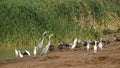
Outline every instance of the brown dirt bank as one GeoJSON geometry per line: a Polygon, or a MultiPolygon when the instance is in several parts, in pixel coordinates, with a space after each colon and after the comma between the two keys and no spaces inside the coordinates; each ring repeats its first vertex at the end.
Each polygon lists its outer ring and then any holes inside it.
{"type": "Polygon", "coordinates": [[[93,54],[93,50],[92,48],[88,54],[86,51],[86,49],[82,48],[84,49],[69,50],[71,49],[60,51],[49,52],[47,55],[42,56],[38,55],[37,57],[31,57],[33,56],[29,57],[27,56],[23,58],[19,58],[8,60],[1,62],[0,63],[0,68],[120,68],[120,43],[113,43],[115,44],[111,44],[107,46],[104,46],[102,51],[98,50],[99,51],[95,54],[93,54]],[[47,58],[47,59],[45,58],[46,56],[47,58]]]}

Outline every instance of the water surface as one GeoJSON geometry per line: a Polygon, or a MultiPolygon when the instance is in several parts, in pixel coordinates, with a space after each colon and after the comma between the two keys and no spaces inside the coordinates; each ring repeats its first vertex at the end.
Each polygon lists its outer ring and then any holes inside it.
{"type": "MultiPolygon", "coordinates": [[[[7,59],[12,59],[16,58],[15,52],[15,48],[16,47],[8,47],[4,48],[6,47],[1,47],[0,50],[0,61],[9,60],[7,59]]],[[[34,55],[32,54],[33,52],[34,47],[18,47],[20,48],[16,48],[17,49],[22,51],[26,50],[25,49],[30,51],[31,55],[34,55]]]]}

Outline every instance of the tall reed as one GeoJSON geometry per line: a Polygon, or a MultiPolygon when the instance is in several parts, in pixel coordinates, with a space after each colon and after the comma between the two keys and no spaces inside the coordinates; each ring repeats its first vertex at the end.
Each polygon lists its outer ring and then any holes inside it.
{"type": "Polygon", "coordinates": [[[54,37],[52,41],[56,43],[60,41],[63,41],[70,42],[76,37],[78,37],[85,40],[88,40],[92,38],[100,39],[103,35],[103,31],[106,29],[108,29],[107,27],[109,24],[109,15],[113,14],[118,21],[120,17],[120,12],[119,14],[120,8],[120,4],[112,0],[1,0],[0,3],[0,45],[3,46],[33,46],[38,44],[41,39],[42,33],[45,31],[49,31],[49,33],[54,33],[54,37]]]}

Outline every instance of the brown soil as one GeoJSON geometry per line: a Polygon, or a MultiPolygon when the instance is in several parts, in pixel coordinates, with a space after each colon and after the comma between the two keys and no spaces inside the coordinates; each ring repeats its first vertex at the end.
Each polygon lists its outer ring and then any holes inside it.
{"type": "Polygon", "coordinates": [[[118,43],[114,43],[116,44],[112,44],[105,46],[104,46],[102,51],[100,50],[98,50],[96,54],[93,54],[93,49],[90,50],[90,52],[86,52],[86,49],[85,48],[81,49],[71,50],[69,49],[61,51],[48,52],[47,55],[40,56],[39,54],[37,57],[30,56],[32,57],[25,56],[24,58],[19,58],[8,60],[1,62],[0,63],[0,68],[120,68],[120,44],[118,43]]]}

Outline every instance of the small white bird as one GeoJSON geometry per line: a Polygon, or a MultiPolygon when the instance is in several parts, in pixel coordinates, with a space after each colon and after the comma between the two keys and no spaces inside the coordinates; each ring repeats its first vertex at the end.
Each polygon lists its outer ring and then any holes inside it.
{"type": "Polygon", "coordinates": [[[49,49],[50,43],[50,39],[53,35],[52,33],[50,36],[49,34],[49,39],[48,43],[44,49],[42,50],[41,55],[42,55],[46,54],[49,49]]]}
{"type": "Polygon", "coordinates": [[[34,57],[36,57],[37,54],[36,47],[35,45],[33,52],[34,57]]]}
{"type": "Polygon", "coordinates": [[[71,48],[72,49],[74,49],[76,47],[77,41],[77,37],[76,39],[75,37],[74,42],[71,48]]]}
{"type": "Polygon", "coordinates": [[[29,57],[31,55],[29,51],[27,50],[24,51],[28,54],[29,57]]]}
{"type": "Polygon", "coordinates": [[[22,59],[23,56],[20,51],[19,49],[18,53],[19,51],[19,55],[22,59]]]}
{"type": "Polygon", "coordinates": [[[36,49],[42,48],[44,40],[44,35],[48,32],[46,31],[45,31],[42,36],[42,40],[41,41],[37,46],[36,48],[38,48],[36,49]]]}
{"type": "Polygon", "coordinates": [[[97,41],[95,39],[94,51],[95,54],[97,51],[97,41]]]}
{"type": "Polygon", "coordinates": [[[18,51],[15,47],[15,54],[17,58],[18,56],[18,51]]]}
{"type": "Polygon", "coordinates": [[[90,45],[88,41],[86,48],[87,48],[87,51],[89,51],[90,47],[90,45]]]}
{"type": "Polygon", "coordinates": [[[103,46],[101,42],[99,42],[98,46],[102,51],[102,46],[103,46]]]}

